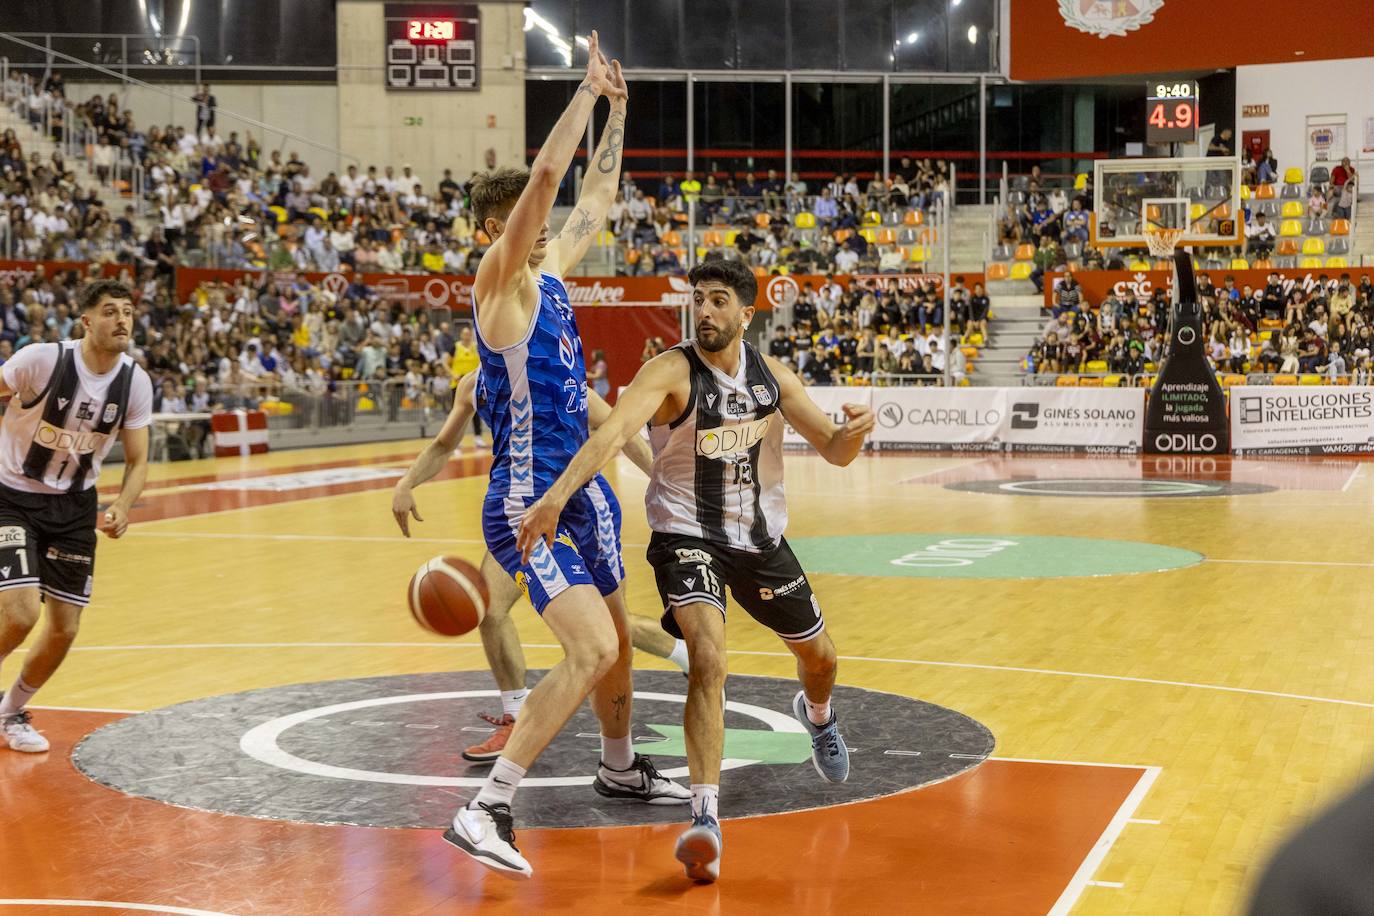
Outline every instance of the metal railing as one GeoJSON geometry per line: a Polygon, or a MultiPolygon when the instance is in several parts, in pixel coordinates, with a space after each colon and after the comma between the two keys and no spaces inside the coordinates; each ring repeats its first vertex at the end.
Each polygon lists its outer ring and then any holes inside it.
{"type": "Polygon", "coordinates": [[[452,406],[452,390],[447,388],[441,393],[426,388],[432,380],[426,379],[419,387],[409,386],[403,379],[386,379],[367,382],[349,380],[296,385],[248,380],[236,385],[217,384],[210,387],[211,406],[220,409],[260,409],[267,412],[269,429],[312,429],[377,426],[389,423],[441,421],[452,406]]]}

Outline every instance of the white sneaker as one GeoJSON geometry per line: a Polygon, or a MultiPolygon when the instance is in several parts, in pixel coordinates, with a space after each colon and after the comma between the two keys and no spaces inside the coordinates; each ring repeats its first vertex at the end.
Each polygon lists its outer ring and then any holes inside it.
{"type": "Polygon", "coordinates": [[[0,720],[3,724],[4,734],[9,746],[13,750],[28,753],[40,753],[48,751],[50,746],[49,741],[31,726],[31,713],[25,709],[4,717],[0,720]]]}
{"type": "Polygon", "coordinates": [[[601,763],[593,784],[594,790],[603,797],[639,801],[653,805],[673,805],[690,803],[692,797],[690,789],[674,782],[659,773],[649,758],[635,753],[631,767],[626,770],[614,770],[601,763]]]}
{"type": "Polygon", "coordinates": [[[462,807],[455,813],[451,827],[443,835],[444,840],[466,853],[477,861],[500,874],[513,878],[530,878],[533,870],[514,844],[513,819],[509,805],[478,803],[476,808],[462,807]]]}

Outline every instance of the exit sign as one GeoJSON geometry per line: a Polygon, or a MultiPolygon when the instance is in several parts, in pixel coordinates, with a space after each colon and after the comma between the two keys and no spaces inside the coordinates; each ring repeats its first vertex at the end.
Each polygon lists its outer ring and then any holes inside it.
{"type": "Polygon", "coordinates": [[[1256,104],[1252,105],[1242,105],[1242,117],[1249,118],[1267,118],[1270,114],[1270,106],[1267,104],[1256,104]]]}
{"type": "Polygon", "coordinates": [[[403,126],[423,126],[423,117],[419,116],[407,116],[403,118],[403,126]]]}

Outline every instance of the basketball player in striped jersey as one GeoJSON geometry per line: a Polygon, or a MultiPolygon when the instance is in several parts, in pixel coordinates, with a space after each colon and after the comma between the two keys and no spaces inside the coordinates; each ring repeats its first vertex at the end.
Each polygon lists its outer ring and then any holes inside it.
{"type": "Polygon", "coordinates": [[[0,723],[10,749],[34,753],[47,751],[50,743],[33,727],[26,705],[53,675],[76,638],[81,614],[92,597],[98,508],[96,485],[102,462],[118,437],[124,447],[125,469],[120,492],[98,523],[111,539],[124,535],[130,509],[143,489],[147,473],[148,432],[152,411],[152,387],[148,375],[127,353],[135,317],[129,288],[115,281],[97,280],[85,287],[80,296],[82,336],[79,340],[24,346],[0,368],[0,397],[11,397],[0,428],[0,663],[21,644],[38,622],[41,599],[47,606],[46,625],[28,653],[19,676],[0,700],[0,723]]]}
{"type": "Polygon", "coordinates": [[[589,39],[587,73],[527,172],[509,168],[473,178],[469,194],[476,221],[492,240],[479,265],[472,288],[480,367],[477,383],[477,409],[492,433],[493,459],[483,511],[483,535],[492,557],[517,581],[566,653],[530,692],[505,747],[476,796],[456,813],[443,839],[487,867],[514,877],[530,877],[533,870],[514,844],[512,804],[522,777],[589,694],[600,725],[601,756],[593,786],[601,795],[659,804],[687,804],[691,793],[660,774],[649,759],[634,752],[630,730],[632,707],[632,655],[618,529],[619,506],[601,479],[570,495],[553,541],[523,558],[516,542],[520,517],[556,478],[587,438],[588,385],[576,318],[561,278],[577,266],[603,225],[620,181],[628,91],[619,65],[605,60],[595,31],[589,39]],[[610,112],[575,207],[558,236],[549,238],[548,219],[558,191],[601,95],[609,97],[610,112]]]}
{"type": "MultiPolygon", "coordinates": [[[[495,728],[490,737],[462,751],[463,758],[473,762],[490,762],[501,756],[527,694],[525,660],[517,631],[509,612],[522,592],[489,553],[484,553],[480,566],[490,598],[478,632],[501,697],[502,716],[479,715],[495,728]]],[[[470,373],[457,383],[453,407],[442,429],[416,459],[394,489],[392,512],[404,536],[410,537],[410,517],[423,522],[414,500],[414,488],[436,476],[447,464],[475,412],[476,373],[470,373]]],[[[655,620],[632,613],[628,616],[632,645],[638,649],[673,662],[687,672],[686,642],[668,636],[655,620]]],[[[652,469],[652,453],[642,437],[632,437],[621,451],[647,475],[652,469]]],[[[610,406],[593,391],[588,391],[588,418],[590,427],[597,428],[611,412],[610,406]]],[[[619,527],[619,520],[613,517],[605,522],[619,527]]]]}
{"type": "Polygon", "coordinates": [[[847,423],[838,426],[814,404],[794,372],[742,340],[753,313],[758,284],[751,270],[740,262],[710,259],[691,270],[696,336],[647,362],[606,419],[557,480],[524,515],[518,542],[523,551],[537,550],[552,537],[562,505],[629,439],[647,424],[655,457],[645,504],[652,533],[648,553],[665,607],[662,623],[667,632],[686,639],[690,664],[689,687],[684,721],[692,792],[692,826],[679,838],[676,854],[691,879],[712,882],[718,877],[722,842],[716,807],[724,732],[721,688],[726,674],[725,635],[726,588],[749,614],[776,633],[795,656],[802,689],[793,699],[793,711],[812,737],[814,767],[826,781],[846,781],[850,762],[830,700],[836,673],[836,654],[816,596],[783,535],[787,520],[781,450],[784,418],[830,463],[843,466],[855,459],[874,423],[869,408],[844,404],[847,423]]]}

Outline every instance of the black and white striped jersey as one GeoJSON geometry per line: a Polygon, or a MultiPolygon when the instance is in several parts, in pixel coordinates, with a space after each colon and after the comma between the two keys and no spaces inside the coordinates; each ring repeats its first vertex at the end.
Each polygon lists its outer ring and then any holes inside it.
{"type": "Polygon", "coordinates": [[[738,373],[732,378],[706,361],[693,340],[677,345],[688,363],[691,383],[688,403],[682,414],[668,425],[652,425],[649,432],[655,462],[645,500],[651,530],[692,536],[740,550],[756,552],[772,551],[780,542],[787,523],[782,460],[783,419],[779,409],[780,387],[756,348],[743,342],[738,373]]]}

